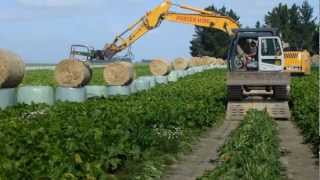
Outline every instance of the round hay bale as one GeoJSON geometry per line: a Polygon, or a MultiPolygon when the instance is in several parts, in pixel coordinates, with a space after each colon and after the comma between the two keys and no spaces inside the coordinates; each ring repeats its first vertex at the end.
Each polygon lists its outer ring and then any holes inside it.
{"type": "Polygon", "coordinates": [[[117,62],[115,63],[107,64],[104,69],[104,79],[107,84],[113,86],[121,86],[130,84],[135,76],[134,67],[132,63],[124,62],[117,62]]]}
{"type": "Polygon", "coordinates": [[[92,72],[89,66],[83,62],[69,59],[64,59],[56,66],[55,71],[55,79],[59,86],[64,87],[73,88],[82,87],[86,85],[90,82],[92,74],[92,72]]]}
{"type": "Polygon", "coordinates": [[[192,57],[191,59],[190,66],[195,67],[200,65],[200,62],[201,58],[199,57],[192,57]]]}
{"type": "Polygon", "coordinates": [[[189,61],[186,60],[182,58],[178,58],[174,60],[173,65],[174,69],[177,70],[185,70],[189,68],[189,61]]]}
{"type": "Polygon", "coordinates": [[[25,73],[25,65],[22,59],[17,55],[10,51],[4,49],[0,49],[0,88],[14,88],[18,86],[22,81],[25,73]]]}
{"type": "Polygon", "coordinates": [[[171,70],[172,69],[171,64],[164,60],[160,59],[155,59],[157,60],[153,60],[149,65],[149,68],[151,73],[156,76],[163,76],[169,74],[171,70]]]}
{"type": "Polygon", "coordinates": [[[223,59],[219,58],[217,60],[217,64],[220,65],[225,65],[225,61],[223,59]]]}

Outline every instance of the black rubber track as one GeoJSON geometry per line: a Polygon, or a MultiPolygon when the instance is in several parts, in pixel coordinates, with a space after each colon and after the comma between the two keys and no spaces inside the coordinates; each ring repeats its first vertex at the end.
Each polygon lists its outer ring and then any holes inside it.
{"type": "Polygon", "coordinates": [[[228,86],[228,100],[231,101],[239,101],[243,100],[244,96],[243,98],[243,91],[241,86],[228,86]]]}
{"type": "Polygon", "coordinates": [[[279,86],[275,86],[273,87],[274,93],[274,99],[277,100],[288,100],[289,96],[288,98],[288,92],[287,87],[286,85],[283,85],[279,86]]]}

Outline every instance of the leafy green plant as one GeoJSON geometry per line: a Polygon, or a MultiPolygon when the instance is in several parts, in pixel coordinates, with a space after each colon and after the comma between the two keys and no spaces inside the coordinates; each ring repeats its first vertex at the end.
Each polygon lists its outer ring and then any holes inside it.
{"type": "Polygon", "coordinates": [[[93,178],[102,179],[118,178],[122,179],[133,178],[141,179],[159,177],[164,168],[165,164],[173,160],[175,155],[185,149],[190,141],[200,132],[213,125],[218,120],[222,118],[226,101],[225,80],[225,70],[213,70],[190,76],[170,85],[160,85],[151,90],[138,93],[131,96],[122,96],[91,100],[84,103],[58,103],[50,107],[43,105],[24,106],[22,105],[0,112],[0,178],[17,179],[89,179],[93,178]]]}
{"type": "Polygon", "coordinates": [[[280,157],[279,146],[279,142],[275,125],[273,121],[266,112],[261,112],[253,110],[246,115],[245,119],[241,122],[240,127],[233,132],[230,138],[221,149],[219,161],[220,162],[214,170],[200,179],[204,180],[209,179],[223,180],[244,179],[266,179],[270,180],[277,179],[281,179],[280,171],[281,167],[279,159],[280,157]]]}
{"type": "Polygon", "coordinates": [[[292,82],[291,97],[290,101],[291,105],[291,109],[293,113],[294,119],[297,124],[302,131],[305,136],[306,142],[313,144],[314,153],[318,156],[320,142],[319,131],[319,73],[317,69],[313,69],[312,74],[308,76],[300,77],[293,78],[292,82]]]}

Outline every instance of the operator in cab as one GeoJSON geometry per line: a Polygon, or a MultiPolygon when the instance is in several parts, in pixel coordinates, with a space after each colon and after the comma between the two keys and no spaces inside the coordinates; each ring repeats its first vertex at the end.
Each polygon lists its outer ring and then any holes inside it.
{"type": "Polygon", "coordinates": [[[250,39],[243,39],[239,40],[239,42],[237,46],[237,49],[238,59],[242,61],[243,62],[239,62],[240,66],[239,69],[246,70],[246,71],[257,70],[258,68],[258,40],[249,38],[250,39]]]}

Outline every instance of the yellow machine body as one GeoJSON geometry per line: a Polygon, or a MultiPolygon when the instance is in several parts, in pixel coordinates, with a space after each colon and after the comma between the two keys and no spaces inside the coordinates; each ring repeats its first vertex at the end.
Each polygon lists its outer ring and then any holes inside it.
{"type": "Polygon", "coordinates": [[[285,59],[284,70],[288,72],[296,74],[300,74],[309,75],[311,72],[311,57],[308,51],[304,50],[305,51],[285,51],[284,54],[285,59]]]}

